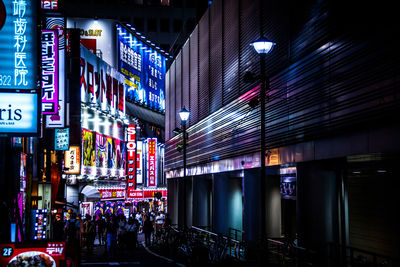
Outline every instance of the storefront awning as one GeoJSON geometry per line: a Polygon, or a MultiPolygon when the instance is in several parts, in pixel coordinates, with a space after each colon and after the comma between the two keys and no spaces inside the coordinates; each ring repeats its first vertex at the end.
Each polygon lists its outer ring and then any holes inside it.
{"type": "Polygon", "coordinates": [[[83,194],[88,198],[100,198],[100,192],[95,187],[90,185],[86,185],[81,192],[83,194]]]}

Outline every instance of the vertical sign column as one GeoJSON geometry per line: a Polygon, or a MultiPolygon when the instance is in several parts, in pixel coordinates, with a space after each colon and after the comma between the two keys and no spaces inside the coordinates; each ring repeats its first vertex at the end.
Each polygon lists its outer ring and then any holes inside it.
{"type": "Polygon", "coordinates": [[[136,168],[136,130],[135,125],[129,125],[127,129],[127,176],[128,180],[127,191],[127,197],[130,198],[130,193],[134,191],[135,190],[136,168]]]}
{"type": "Polygon", "coordinates": [[[156,163],[156,153],[157,139],[155,138],[149,138],[148,141],[148,186],[151,187],[155,187],[156,185],[156,178],[157,174],[156,163]]]}
{"type": "Polygon", "coordinates": [[[57,114],[58,112],[58,49],[58,32],[55,30],[42,30],[41,39],[42,70],[42,114],[57,114]]]}

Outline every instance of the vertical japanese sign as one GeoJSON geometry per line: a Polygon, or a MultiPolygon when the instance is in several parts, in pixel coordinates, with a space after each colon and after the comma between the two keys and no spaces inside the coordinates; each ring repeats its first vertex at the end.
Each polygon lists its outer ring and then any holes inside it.
{"type": "Polygon", "coordinates": [[[80,172],[80,147],[76,146],[70,146],[69,150],[65,152],[65,159],[64,159],[66,171],[64,172],[67,174],[79,174],[80,172]]]}
{"type": "Polygon", "coordinates": [[[55,142],[54,149],[57,150],[68,150],[69,148],[69,128],[64,128],[66,129],[55,129],[55,142]]]}
{"type": "Polygon", "coordinates": [[[156,160],[156,155],[157,139],[155,138],[149,138],[148,141],[148,186],[156,186],[157,171],[156,160]]]}
{"type": "Polygon", "coordinates": [[[65,27],[65,19],[62,17],[46,17],[46,29],[52,30],[56,31],[57,35],[58,43],[57,47],[58,55],[58,69],[57,73],[58,81],[58,100],[57,111],[55,114],[47,115],[46,118],[46,128],[64,128],[66,124],[66,112],[65,89],[65,27]]]}
{"type": "Polygon", "coordinates": [[[165,110],[165,83],[166,61],[165,57],[161,52],[139,38],[120,25],[117,25],[118,55],[118,70],[125,76],[125,83],[126,99],[133,101],[139,101],[145,103],[152,108],[161,110],[165,110]]]}
{"type": "Polygon", "coordinates": [[[141,141],[137,141],[136,152],[137,157],[136,158],[136,183],[138,184],[142,184],[143,182],[143,173],[142,162],[143,154],[142,156],[143,151],[142,150],[143,146],[143,142],[141,141]]]}
{"type": "Polygon", "coordinates": [[[127,189],[127,196],[129,196],[129,192],[135,189],[136,167],[136,130],[135,125],[129,125],[127,129],[127,176],[128,180],[127,189]]]}
{"type": "Polygon", "coordinates": [[[57,30],[42,30],[41,37],[41,45],[42,67],[42,114],[46,115],[51,114],[58,114],[58,101],[59,97],[58,92],[58,34],[57,30]]]}
{"type": "Polygon", "coordinates": [[[0,2],[0,89],[36,89],[36,73],[37,69],[36,62],[36,18],[35,1],[25,0],[4,0],[0,2]]]}
{"type": "Polygon", "coordinates": [[[36,20],[35,1],[25,0],[2,0],[0,3],[0,75],[0,89],[36,89],[36,73],[37,69],[36,62],[36,20]]]}

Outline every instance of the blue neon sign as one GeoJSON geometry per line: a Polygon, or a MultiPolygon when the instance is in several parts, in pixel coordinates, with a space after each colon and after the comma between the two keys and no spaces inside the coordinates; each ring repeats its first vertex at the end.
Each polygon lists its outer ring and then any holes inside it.
{"type": "Polygon", "coordinates": [[[36,56],[36,18],[35,1],[29,0],[2,0],[5,5],[1,7],[5,10],[5,21],[2,17],[4,23],[0,29],[0,89],[37,89],[36,78],[37,71],[36,56]]]}
{"type": "Polygon", "coordinates": [[[163,111],[165,110],[165,83],[166,61],[165,57],[158,51],[148,44],[132,34],[120,25],[117,25],[118,53],[118,66],[119,70],[125,77],[125,88],[127,100],[144,103],[148,105],[149,107],[163,111]]]}

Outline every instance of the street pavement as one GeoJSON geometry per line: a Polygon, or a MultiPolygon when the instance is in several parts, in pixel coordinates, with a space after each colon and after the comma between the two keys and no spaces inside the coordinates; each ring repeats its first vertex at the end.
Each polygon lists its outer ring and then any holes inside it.
{"type": "Polygon", "coordinates": [[[96,239],[94,248],[92,253],[89,253],[85,247],[81,249],[81,262],[80,266],[145,266],[149,266],[184,267],[184,265],[173,261],[173,260],[158,254],[149,248],[144,246],[144,235],[139,233],[138,238],[139,244],[134,251],[129,251],[125,248],[121,249],[117,249],[116,257],[112,260],[108,259],[106,253],[105,254],[106,249],[104,245],[100,246],[97,239],[96,239]]]}

